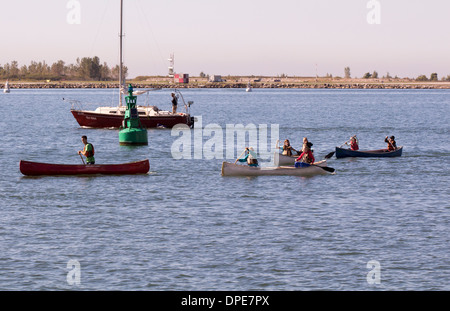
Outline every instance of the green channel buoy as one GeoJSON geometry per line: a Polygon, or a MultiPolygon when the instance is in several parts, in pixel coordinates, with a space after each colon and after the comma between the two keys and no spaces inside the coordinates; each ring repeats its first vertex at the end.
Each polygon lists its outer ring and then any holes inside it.
{"type": "Polygon", "coordinates": [[[137,102],[137,96],[133,96],[133,89],[131,84],[129,84],[128,91],[129,95],[125,97],[126,102],[127,106],[124,117],[123,123],[119,132],[119,141],[120,145],[148,145],[148,139],[147,130],[141,125],[137,108],[136,104],[137,102]]]}

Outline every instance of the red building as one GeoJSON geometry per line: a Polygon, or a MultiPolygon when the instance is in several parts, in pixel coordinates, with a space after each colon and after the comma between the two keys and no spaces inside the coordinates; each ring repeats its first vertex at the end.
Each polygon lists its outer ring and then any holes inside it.
{"type": "Polygon", "coordinates": [[[174,74],[174,82],[177,83],[189,83],[189,74],[174,74]]]}

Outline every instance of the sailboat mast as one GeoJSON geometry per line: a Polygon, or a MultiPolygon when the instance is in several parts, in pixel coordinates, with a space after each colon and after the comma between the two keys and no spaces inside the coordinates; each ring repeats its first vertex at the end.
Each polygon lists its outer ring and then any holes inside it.
{"type": "Polygon", "coordinates": [[[121,91],[123,84],[123,61],[122,48],[123,28],[122,30],[123,24],[123,0],[121,0],[120,11],[120,22],[119,47],[119,59],[120,57],[119,64],[119,98],[120,96],[119,102],[119,106],[122,106],[122,96],[121,91]]]}

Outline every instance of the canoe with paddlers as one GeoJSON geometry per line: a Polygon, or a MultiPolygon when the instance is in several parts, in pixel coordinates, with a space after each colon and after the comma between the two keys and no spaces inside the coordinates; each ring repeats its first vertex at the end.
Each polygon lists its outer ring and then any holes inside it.
{"type": "Polygon", "coordinates": [[[55,164],[34,162],[21,160],[19,165],[21,173],[28,176],[53,175],[81,175],[104,174],[113,175],[136,174],[144,174],[148,173],[150,167],[149,160],[145,160],[119,164],[55,164]]]}
{"type": "Polygon", "coordinates": [[[349,149],[337,147],[336,148],[335,152],[336,158],[355,157],[398,157],[402,155],[403,146],[401,146],[391,151],[387,150],[389,149],[367,150],[358,150],[356,151],[349,149]]]}
{"type": "Polygon", "coordinates": [[[299,176],[303,176],[307,177],[317,175],[334,174],[336,169],[324,166],[311,165],[304,167],[297,168],[293,166],[264,167],[254,167],[246,165],[240,165],[233,163],[227,162],[223,162],[221,172],[222,176],[274,176],[278,175],[299,176]]]}

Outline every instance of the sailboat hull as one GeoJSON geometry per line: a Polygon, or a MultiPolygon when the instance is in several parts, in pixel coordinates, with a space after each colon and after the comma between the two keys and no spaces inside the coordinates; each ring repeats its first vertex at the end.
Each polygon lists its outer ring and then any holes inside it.
{"type": "MultiPolygon", "coordinates": [[[[119,128],[122,124],[124,117],[120,114],[109,114],[97,113],[89,111],[75,110],[71,110],[74,117],[80,126],[84,127],[99,128],[119,128]]],[[[172,115],[154,116],[140,116],[140,121],[143,127],[150,128],[164,127],[171,128],[177,124],[185,124],[192,128],[194,124],[194,119],[188,114],[170,114],[172,115]]]]}

